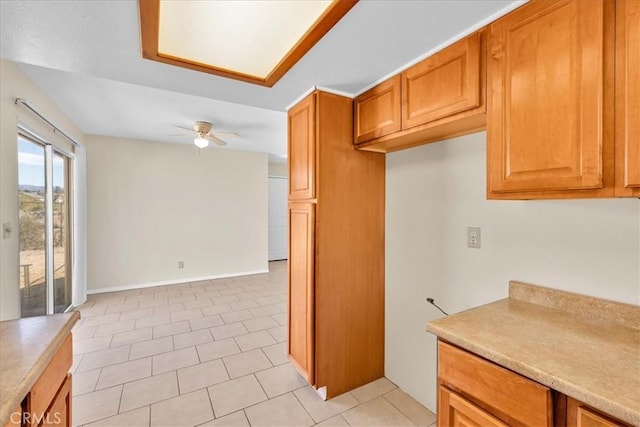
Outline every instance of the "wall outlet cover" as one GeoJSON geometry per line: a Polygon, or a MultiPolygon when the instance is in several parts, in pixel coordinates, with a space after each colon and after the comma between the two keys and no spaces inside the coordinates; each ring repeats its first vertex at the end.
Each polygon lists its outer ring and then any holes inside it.
{"type": "Polygon", "coordinates": [[[481,248],[481,228],[479,227],[468,227],[467,230],[467,246],[470,248],[481,248]]]}

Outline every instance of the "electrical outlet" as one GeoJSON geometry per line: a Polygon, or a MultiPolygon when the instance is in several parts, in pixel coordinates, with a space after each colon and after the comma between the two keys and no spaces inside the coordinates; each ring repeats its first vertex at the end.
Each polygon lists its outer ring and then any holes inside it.
{"type": "Polygon", "coordinates": [[[468,227],[467,230],[467,246],[470,248],[481,248],[481,231],[480,227],[468,227]]]}
{"type": "Polygon", "coordinates": [[[184,268],[184,263],[183,261],[179,261],[178,264],[178,268],[180,269],[184,268]]]}

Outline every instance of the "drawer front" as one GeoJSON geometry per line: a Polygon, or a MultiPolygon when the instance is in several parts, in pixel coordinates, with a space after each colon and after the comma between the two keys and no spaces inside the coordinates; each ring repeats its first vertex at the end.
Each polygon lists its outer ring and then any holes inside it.
{"type": "Polygon", "coordinates": [[[489,411],[493,415],[510,425],[522,425],[551,426],[553,421],[552,410],[552,398],[550,389],[504,368],[444,342],[438,342],[438,378],[441,384],[471,399],[489,411]]]}
{"type": "Polygon", "coordinates": [[[29,411],[36,420],[43,416],[54,399],[66,378],[69,370],[72,364],[72,337],[70,333],[45,370],[31,390],[29,397],[29,411]]]}

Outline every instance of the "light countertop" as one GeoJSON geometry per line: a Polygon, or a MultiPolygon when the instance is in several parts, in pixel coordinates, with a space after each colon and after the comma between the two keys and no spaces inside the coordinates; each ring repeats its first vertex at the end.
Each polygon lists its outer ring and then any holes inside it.
{"type": "Polygon", "coordinates": [[[427,330],[447,341],[498,364],[633,425],[640,425],[640,307],[632,305],[613,302],[511,281],[509,298],[430,322],[427,330]]]}
{"type": "Polygon", "coordinates": [[[0,426],[4,426],[9,422],[11,413],[23,400],[45,369],[62,344],[74,325],[80,317],[79,312],[74,312],[0,322],[0,394],[1,398],[0,409],[0,426]]]}

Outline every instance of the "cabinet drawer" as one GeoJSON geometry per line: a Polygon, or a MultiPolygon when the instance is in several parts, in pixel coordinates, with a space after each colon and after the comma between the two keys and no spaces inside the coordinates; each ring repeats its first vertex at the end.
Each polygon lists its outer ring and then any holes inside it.
{"type": "Polygon", "coordinates": [[[553,421],[551,390],[546,387],[472,354],[443,342],[438,343],[438,378],[440,383],[470,399],[504,422],[510,425],[522,425],[551,426],[553,421]]]}
{"type": "Polygon", "coordinates": [[[64,382],[72,363],[72,337],[70,333],[45,370],[31,390],[29,397],[29,412],[37,419],[45,413],[64,382]]]}

